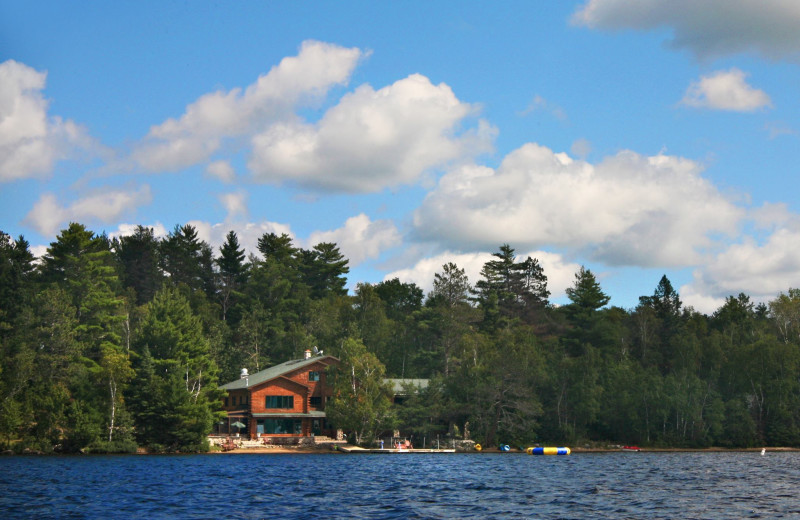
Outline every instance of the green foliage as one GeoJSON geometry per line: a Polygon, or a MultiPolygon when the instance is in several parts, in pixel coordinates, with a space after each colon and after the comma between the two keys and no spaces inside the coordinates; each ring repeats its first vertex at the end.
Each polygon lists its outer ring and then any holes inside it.
{"type": "Polygon", "coordinates": [[[340,354],[341,364],[333,370],[331,377],[333,384],[333,394],[326,406],[326,414],[331,422],[341,429],[352,432],[358,444],[370,445],[380,430],[393,425],[393,415],[391,407],[391,390],[384,380],[385,368],[374,355],[369,353],[362,342],[348,337],[343,343],[340,354]]]}
{"type": "Polygon", "coordinates": [[[463,269],[449,262],[434,276],[432,291],[426,295],[417,285],[393,279],[376,284],[359,284],[350,295],[345,289],[349,263],[334,243],[320,243],[308,251],[294,245],[290,236],[267,233],[257,241],[260,255],[247,257],[234,232],[229,232],[217,255],[191,225],[178,226],[162,240],[149,228],[137,227],[132,235],[111,240],[75,222],[60,232],[37,266],[23,236],[14,240],[0,230],[0,443],[15,450],[106,452],[134,452],[138,442],[155,451],[204,451],[207,434],[220,416],[220,383],[236,379],[242,367],[255,371],[300,356],[314,345],[343,359],[332,379],[336,393],[327,406],[328,417],[366,443],[381,429],[395,428],[420,437],[469,435],[483,443],[588,442],[633,443],[648,446],[707,446],[748,447],[766,444],[800,446],[800,290],[791,288],[768,302],[753,302],[745,293],[730,297],[709,317],[686,307],[665,275],[650,296],[642,296],[635,309],[613,307],[593,272],[582,267],[567,292],[568,305],[550,306],[545,272],[534,258],[517,259],[512,247],[503,244],[471,285],[463,269]],[[427,389],[408,393],[403,406],[393,407],[383,377],[431,378],[427,389]]]}
{"type": "Polygon", "coordinates": [[[125,287],[131,287],[135,292],[137,305],[143,305],[150,301],[162,285],[164,276],[159,267],[160,258],[159,243],[155,236],[153,228],[147,228],[140,225],[135,227],[134,234],[114,239],[112,246],[116,257],[121,266],[122,276],[122,282],[125,287]]]}
{"type": "Polygon", "coordinates": [[[193,315],[188,301],[176,289],[166,288],[159,292],[149,304],[141,325],[137,346],[141,359],[137,372],[137,390],[132,394],[130,406],[136,423],[138,438],[144,445],[159,445],[170,451],[194,451],[204,448],[205,437],[217,419],[222,394],[217,385],[217,365],[210,356],[208,340],[203,335],[200,320],[193,315]]]}
{"type": "Polygon", "coordinates": [[[481,270],[481,279],[474,284],[474,300],[485,312],[483,323],[484,329],[490,331],[509,326],[520,320],[528,324],[534,324],[541,318],[541,313],[548,303],[549,292],[547,288],[547,278],[537,260],[529,257],[517,263],[513,248],[504,243],[498,253],[493,253],[495,259],[487,262],[481,270]]]}

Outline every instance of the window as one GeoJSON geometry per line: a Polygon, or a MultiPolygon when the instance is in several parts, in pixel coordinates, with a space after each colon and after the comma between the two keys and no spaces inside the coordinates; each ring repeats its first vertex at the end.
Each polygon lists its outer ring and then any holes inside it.
{"type": "Polygon", "coordinates": [[[309,382],[316,382],[320,380],[320,373],[317,371],[310,371],[309,374],[308,378],[309,382]]]}
{"type": "Polygon", "coordinates": [[[302,421],[294,419],[258,419],[256,427],[257,429],[257,433],[270,434],[289,434],[298,435],[302,434],[302,421]]]}
{"type": "Polygon", "coordinates": [[[229,406],[229,399],[230,398],[226,397],[224,399],[224,406],[227,407],[229,406]]]}
{"type": "Polygon", "coordinates": [[[295,396],[266,396],[266,402],[265,407],[269,409],[290,409],[294,408],[293,400],[295,396]]]}
{"type": "Polygon", "coordinates": [[[321,408],[322,404],[322,397],[320,396],[312,396],[309,403],[311,407],[316,408],[321,408]]]}

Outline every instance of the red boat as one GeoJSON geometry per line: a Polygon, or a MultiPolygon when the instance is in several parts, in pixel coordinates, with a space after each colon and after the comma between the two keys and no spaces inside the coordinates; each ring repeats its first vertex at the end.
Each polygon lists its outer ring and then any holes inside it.
{"type": "Polygon", "coordinates": [[[622,449],[622,451],[631,452],[639,452],[642,450],[637,446],[624,446],[620,449],[622,449]]]}

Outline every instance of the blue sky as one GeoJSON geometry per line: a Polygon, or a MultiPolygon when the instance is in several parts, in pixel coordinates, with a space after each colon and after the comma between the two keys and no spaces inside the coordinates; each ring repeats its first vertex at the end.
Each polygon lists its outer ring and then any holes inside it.
{"type": "Polygon", "coordinates": [[[71,220],[116,236],[141,223],[165,234],[177,224],[191,223],[216,249],[231,228],[250,249],[264,232],[289,233],[302,247],[333,240],[351,260],[350,285],[396,277],[428,289],[443,263],[454,260],[476,282],[480,267],[501,244],[509,243],[521,257],[535,256],[544,267],[554,302],[561,303],[581,264],[594,271],[614,305],[631,308],[667,274],[685,303],[710,314],[729,296],[743,292],[760,302],[800,285],[800,68],[800,4],[793,0],[588,0],[572,1],[529,0],[498,2],[0,2],[0,229],[14,236],[23,234],[39,254],[71,220]]]}

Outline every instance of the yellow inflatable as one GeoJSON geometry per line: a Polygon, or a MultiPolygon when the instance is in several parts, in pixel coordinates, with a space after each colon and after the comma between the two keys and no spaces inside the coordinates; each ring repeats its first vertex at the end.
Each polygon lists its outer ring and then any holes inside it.
{"type": "Polygon", "coordinates": [[[526,449],[527,454],[532,455],[569,455],[571,452],[570,448],[566,447],[530,447],[526,449]]]}

